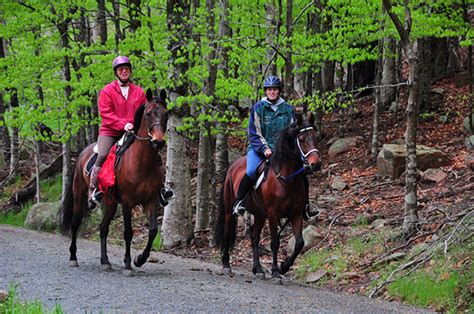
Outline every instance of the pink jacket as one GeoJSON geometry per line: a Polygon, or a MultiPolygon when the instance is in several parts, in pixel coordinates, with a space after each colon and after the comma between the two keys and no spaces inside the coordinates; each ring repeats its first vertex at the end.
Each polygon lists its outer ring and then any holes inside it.
{"type": "Polygon", "coordinates": [[[130,82],[129,84],[128,99],[124,98],[121,92],[120,86],[117,80],[115,80],[104,87],[99,94],[98,106],[102,122],[99,131],[99,135],[118,137],[122,135],[124,131],[123,128],[127,122],[133,123],[135,110],[141,105],[146,103],[146,97],[142,88],[130,82]]]}

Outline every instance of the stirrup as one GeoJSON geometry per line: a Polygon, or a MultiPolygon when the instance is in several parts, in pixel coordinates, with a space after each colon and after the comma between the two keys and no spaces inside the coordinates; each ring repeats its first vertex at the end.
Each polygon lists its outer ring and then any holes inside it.
{"type": "Polygon", "coordinates": [[[160,202],[163,207],[167,205],[168,205],[170,199],[174,198],[176,196],[175,192],[169,187],[165,186],[160,190],[160,202]]]}
{"type": "Polygon", "coordinates": [[[240,199],[233,207],[233,213],[234,215],[243,216],[246,210],[244,204],[243,205],[244,199],[240,199]]]}
{"type": "Polygon", "coordinates": [[[99,190],[96,188],[93,190],[88,192],[88,205],[89,209],[93,209],[97,206],[100,206],[100,203],[103,196],[103,193],[99,190]]]}
{"type": "Polygon", "coordinates": [[[313,212],[311,212],[311,207],[309,203],[305,205],[305,207],[303,215],[303,219],[306,221],[307,221],[312,217],[317,215],[317,213],[313,212]]]}

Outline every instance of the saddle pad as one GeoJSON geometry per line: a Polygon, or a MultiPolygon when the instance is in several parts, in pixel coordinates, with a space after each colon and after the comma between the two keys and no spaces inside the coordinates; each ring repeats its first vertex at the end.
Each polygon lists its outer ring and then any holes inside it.
{"type": "Polygon", "coordinates": [[[85,169],[87,175],[90,175],[91,170],[99,154],[95,153],[93,154],[92,154],[86,164],[86,168],[85,169]]]}
{"type": "Polygon", "coordinates": [[[265,172],[262,172],[259,176],[254,186],[255,191],[256,190],[264,180],[265,176],[265,172]]]}

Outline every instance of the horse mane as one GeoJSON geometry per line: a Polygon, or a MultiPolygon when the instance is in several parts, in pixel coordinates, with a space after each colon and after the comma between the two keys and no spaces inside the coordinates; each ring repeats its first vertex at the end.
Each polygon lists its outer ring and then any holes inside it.
{"type": "Polygon", "coordinates": [[[139,129],[140,129],[141,122],[145,107],[145,104],[144,104],[137,108],[134,118],[134,124],[133,122],[134,128],[134,133],[137,134],[139,129]]]}
{"type": "Polygon", "coordinates": [[[295,160],[300,161],[300,154],[297,148],[295,139],[301,129],[312,126],[309,121],[305,121],[300,125],[296,122],[294,122],[283,129],[278,133],[275,151],[270,159],[271,166],[276,166],[289,160],[295,160]]]}

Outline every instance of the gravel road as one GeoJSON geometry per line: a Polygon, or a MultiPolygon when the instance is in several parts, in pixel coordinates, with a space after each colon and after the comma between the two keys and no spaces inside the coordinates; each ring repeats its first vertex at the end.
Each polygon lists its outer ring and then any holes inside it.
{"type": "MultiPolygon", "coordinates": [[[[286,280],[282,286],[268,281],[255,280],[249,270],[236,269],[233,277],[222,276],[220,266],[191,259],[186,259],[162,253],[152,253],[151,257],[155,262],[146,264],[135,272],[134,277],[126,277],[122,274],[124,249],[118,246],[109,245],[109,257],[114,270],[106,272],[100,268],[100,243],[83,240],[78,240],[78,252],[79,268],[68,267],[69,251],[69,239],[63,236],[0,225],[0,289],[8,289],[9,283],[17,283],[20,298],[27,300],[38,299],[50,309],[58,302],[67,313],[101,313],[212,312],[258,312],[335,313],[430,313],[425,310],[348,294],[337,293],[321,289],[299,285],[286,280]]],[[[132,250],[132,258],[138,254],[132,250]]]]}

